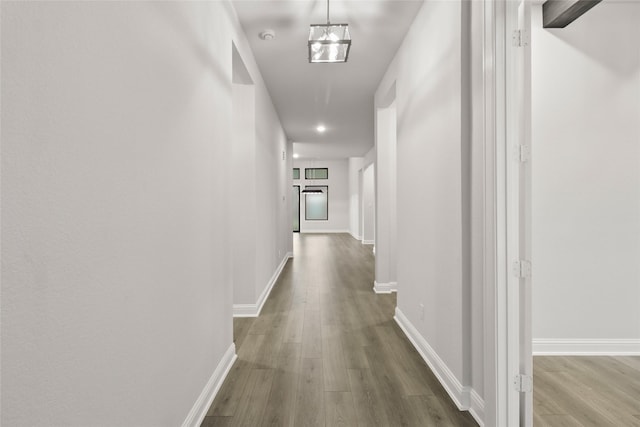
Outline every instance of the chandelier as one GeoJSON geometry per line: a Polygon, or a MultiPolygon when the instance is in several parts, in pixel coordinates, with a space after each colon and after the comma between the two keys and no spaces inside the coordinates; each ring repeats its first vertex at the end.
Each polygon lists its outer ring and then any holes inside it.
{"type": "Polygon", "coordinates": [[[314,24],[310,25],[310,29],[308,43],[308,55],[310,63],[332,63],[347,62],[351,41],[348,24],[331,24],[329,17],[329,0],[327,0],[327,24],[314,24]]]}

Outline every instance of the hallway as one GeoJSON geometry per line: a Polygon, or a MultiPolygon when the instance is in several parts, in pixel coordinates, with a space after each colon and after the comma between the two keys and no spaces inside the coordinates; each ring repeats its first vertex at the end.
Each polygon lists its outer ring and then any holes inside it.
{"type": "Polygon", "coordinates": [[[393,319],[396,295],[377,295],[372,291],[374,259],[370,246],[364,245],[347,234],[294,234],[294,258],[289,261],[258,318],[234,318],[234,336],[238,358],[209,411],[203,426],[368,426],[472,426],[477,424],[468,413],[459,411],[393,319]]]}

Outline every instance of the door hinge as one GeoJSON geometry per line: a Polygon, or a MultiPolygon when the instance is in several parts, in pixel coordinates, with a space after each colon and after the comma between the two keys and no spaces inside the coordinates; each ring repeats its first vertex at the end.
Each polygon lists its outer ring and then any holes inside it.
{"type": "Polygon", "coordinates": [[[514,148],[514,159],[519,162],[523,163],[529,161],[530,157],[530,146],[526,145],[516,145],[514,148]]]}
{"type": "Polygon", "coordinates": [[[518,260],[513,263],[513,276],[520,278],[530,278],[531,274],[532,266],[530,261],[524,260],[518,260]]]}
{"type": "Polygon", "coordinates": [[[514,30],[512,36],[512,45],[515,47],[519,47],[528,46],[528,35],[526,30],[514,30]]]}
{"type": "Polygon", "coordinates": [[[514,381],[514,387],[517,392],[525,393],[529,393],[533,391],[533,378],[529,375],[520,374],[515,376],[514,381]]]}

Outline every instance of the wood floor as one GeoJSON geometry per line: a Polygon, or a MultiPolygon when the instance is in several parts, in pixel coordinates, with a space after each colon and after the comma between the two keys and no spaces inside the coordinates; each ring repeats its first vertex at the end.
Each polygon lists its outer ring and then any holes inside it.
{"type": "Polygon", "coordinates": [[[640,426],[640,357],[555,357],[534,357],[534,426],[548,427],[583,426],[603,427],[608,426],[623,427],[640,426]]]}
{"type": "Polygon", "coordinates": [[[289,261],[274,288],[259,317],[234,319],[234,332],[238,358],[207,414],[202,426],[346,426],[477,426],[470,415],[457,409],[430,370],[392,319],[396,303],[395,295],[376,295],[373,291],[373,257],[370,246],[364,246],[348,235],[296,234],[294,240],[295,259],[289,261]]]}

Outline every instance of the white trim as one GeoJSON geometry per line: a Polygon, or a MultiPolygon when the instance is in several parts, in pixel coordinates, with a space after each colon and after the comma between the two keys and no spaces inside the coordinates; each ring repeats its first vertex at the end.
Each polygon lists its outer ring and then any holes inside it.
{"type": "MultiPolygon", "coordinates": [[[[505,93],[506,111],[505,132],[507,144],[504,151],[506,166],[507,266],[518,260],[531,260],[531,161],[521,162],[514,159],[517,145],[530,146],[530,105],[531,101],[530,84],[530,42],[516,47],[512,41],[505,46],[505,93]]],[[[507,281],[507,353],[508,379],[512,379],[519,375],[533,376],[531,312],[531,278],[509,274],[507,281]]],[[[507,425],[512,426],[533,427],[533,393],[520,394],[514,387],[510,387],[508,394],[509,417],[507,425]]],[[[528,0],[505,1],[506,40],[518,30],[530,35],[530,4],[528,0]]]]}
{"type": "Polygon", "coordinates": [[[401,311],[397,306],[394,318],[407,337],[431,369],[456,405],[459,410],[470,410],[471,388],[467,386],[463,386],[453,373],[435,351],[401,311]]]}
{"type": "Polygon", "coordinates": [[[259,314],[259,309],[257,304],[233,304],[233,317],[257,317],[259,314]]]}
{"type": "Polygon", "coordinates": [[[507,32],[506,0],[485,0],[481,2],[483,15],[482,22],[483,38],[482,42],[483,64],[483,118],[484,177],[483,188],[484,216],[485,221],[483,233],[484,247],[483,253],[484,277],[484,376],[485,388],[483,396],[485,404],[484,416],[485,424],[494,427],[505,427],[519,425],[519,421],[511,422],[514,418],[519,420],[519,406],[511,405],[514,392],[509,372],[509,338],[507,334],[508,321],[507,280],[508,263],[507,250],[507,212],[506,171],[508,159],[506,153],[506,69],[507,65],[506,46],[510,36],[507,32]]]}
{"type": "Polygon", "coordinates": [[[193,406],[182,425],[182,427],[199,427],[206,416],[207,412],[230,370],[237,358],[235,350],[235,345],[233,342],[225,353],[193,406]]]}
{"type": "Polygon", "coordinates": [[[305,234],[324,234],[322,233],[331,234],[338,233],[342,234],[343,233],[347,234],[351,234],[349,230],[337,230],[331,229],[333,230],[301,230],[300,233],[305,234]]]}
{"type": "Polygon", "coordinates": [[[365,245],[373,245],[375,242],[375,240],[363,240],[365,239],[361,240],[362,244],[365,245]]]}
{"type": "Polygon", "coordinates": [[[381,283],[376,282],[378,281],[374,281],[374,284],[373,289],[376,294],[389,294],[393,292],[397,292],[397,282],[381,283]]]}
{"type": "Polygon", "coordinates": [[[484,401],[480,395],[473,389],[471,391],[471,397],[469,413],[470,413],[479,425],[480,427],[484,427],[485,423],[484,422],[484,405],[485,407],[484,401]]]}
{"type": "Polygon", "coordinates": [[[288,252],[283,259],[260,296],[258,300],[255,304],[233,304],[233,317],[258,317],[273,287],[277,281],[289,258],[293,258],[293,253],[288,252]]]}
{"type": "Polygon", "coordinates": [[[351,232],[348,233],[355,239],[359,241],[362,241],[362,237],[360,236],[358,236],[351,232]]]}
{"type": "Polygon", "coordinates": [[[524,19],[522,30],[526,30],[530,6],[527,0],[493,0],[495,4],[495,57],[494,92],[496,152],[494,170],[496,177],[496,236],[498,240],[497,263],[497,295],[495,312],[497,316],[497,401],[498,411],[497,426],[515,426],[528,427],[532,426],[533,393],[520,394],[513,386],[513,378],[518,374],[532,375],[530,305],[530,278],[517,278],[509,273],[513,261],[520,259],[530,259],[530,219],[528,209],[530,198],[529,166],[515,161],[512,156],[514,145],[524,144],[529,136],[525,117],[528,110],[525,103],[530,102],[530,94],[525,77],[526,57],[531,46],[513,47],[512,32],[520,28],[519,17],[521,13],[524,19]]]}
{"type": "Polygon", "coordinates": [[[533,339],[533,351],[534,355],[556,355],[579,356],[596,356],[600,355],[615,356],[640,356],[640,339],[533,339]]]}

